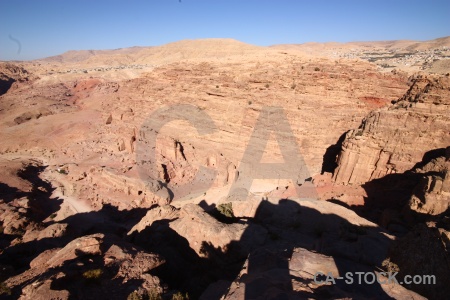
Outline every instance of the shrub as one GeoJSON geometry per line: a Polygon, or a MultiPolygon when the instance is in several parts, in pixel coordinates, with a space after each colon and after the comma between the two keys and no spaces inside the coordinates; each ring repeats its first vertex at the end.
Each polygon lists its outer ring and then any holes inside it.
{"type": "Polygon", "coordinates": [[[11,228],[11,234],[14,235],[19,236],[23,236],[25,234],[25,230],[21,227],[19,228],[11,228]]]}
{"type": "Polygon", "coordinates": [[[133,291],[135,292],[130,293],[127,298],[127,300],[143,300],[143,298],[137,291],[133,291]]]}
{"type": "Polygon", "coordinates": [[[315,66],[314,71],[320,71],[320,68],[318,67],[316,67],[315,66]]]}
{"type": "Polygon", "coordinates": [[[231,202],[227,203],[221,204],[217,206],[217,211],[224,216],[228,218],[234,218],[234,215],[232,207],[232,203],[231,202]]]}
{"type": "Polygon", "coordinates": [[[98,282],[101,277],[103,273],[104,272],[100,269],[94,269],[86,271],[85,271],[82,276],[84,276],[82,277],[88,281],[93,282],[98,282]]]}
{"type": "Polygon", "coordinates": [[[183,295],[181,292],[179,292],[177,293],[172,296],[172,300],[189,300],[189,295],[187,293],[183,295]]]}
{"type": "Polygon", "coordinates": [[[382,262],[382,267],[388,272],[393,272],[391,273],[399,272],[400,270],[398,266],[398,265],[393,262],[391,262],[389,257],[382,262]]]}
{"type": "Polygon", "coordinates": [[[148,289],[147,294],[148,300],[162,300],[162,298],[160,293],[157,289],[153,289],[153,288],[149,290],[148,289]]]}
{"type": "Polygon", "coordinates": [[[359,129],[361,130],[358,130],[355,134],[355,136],[362,136],[363,134],[363,130],[359,129]]]}
{"type": "Polygon", "coordinates": [[[66,170],[64,169],[62,169],[58,168],[57,171],[58,173],[66,175],[68,174],[66,170]]]}
{"type": "Polygon", "coordinates": [[[144,291],[146,290],[137,291],[139,290],[134,291],[128,295],[127,300],[162,300],[162,297],[160,293],[156,288],[153,288],[149,290],[144,291]]]}
{"type": "Polygon", "coordinates": [[[11,289],[3,282],[1,282],[0,285],[0,295],[6,294],[7,295],[11,295],[11,289]]]}
{"type": "Polygon", "coordinates": [[[396,66],[392,66],[388,64],[384,63],[380,65],[382,68],[393,68],[396,66]]]}
{"type": "Polygon", "coordinates": [[[267,82],[265,85],[266,88],[269,88],[269,84],[267,82]]]}
{"type": "Polygon", "coordinates": [[[251,105],[252,103],[251,99],[250,101],[249,99],[248,104],[251,105]]]}

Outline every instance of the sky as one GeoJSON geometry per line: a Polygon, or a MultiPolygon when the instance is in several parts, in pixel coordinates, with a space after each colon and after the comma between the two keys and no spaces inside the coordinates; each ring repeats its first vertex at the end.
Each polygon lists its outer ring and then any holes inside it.
{"type": "Polygon", "coordinates": [[[217,38],[231,38],[251,44],[262,46],[311,42],[332,42],[367,41],[404,39],[419,40],[428,40],[450,35],[450,0],[407,0],[381,0],[377,1],[361,0],[316,0],[162,0],[124,0],[120,1],[80,0],[16,0],[12,1],[0,0],[0,60],[27,60],[41,58],[59,54],[71,50],[112,49],[136,46],[155,46],[186,39],[217,38]]]}

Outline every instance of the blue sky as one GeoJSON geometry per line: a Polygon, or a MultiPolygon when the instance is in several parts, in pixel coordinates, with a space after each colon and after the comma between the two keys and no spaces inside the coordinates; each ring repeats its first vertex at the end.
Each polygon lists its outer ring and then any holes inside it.
{"type": "Polygon", "coordinates": [[[284,43],[365,41],[403,39],[426,40],[450,35],[450,0],[424,1],[408,0],[354,1],[340,0],[333,1],[239,0],[138,0],[107,1],[65,0],[52,1],[20,0],[10,1],[0,0],[0,60],[23,60],[40,58],[59,54],[69,50],[94,49],[110,49],[134,46],[154,46],[185,39],[212,38],[233,38],[244,42],[263,46],[284,43]],[[19,54],[19,44],[12,39],[19,40],[21,47],[19,54]]]}

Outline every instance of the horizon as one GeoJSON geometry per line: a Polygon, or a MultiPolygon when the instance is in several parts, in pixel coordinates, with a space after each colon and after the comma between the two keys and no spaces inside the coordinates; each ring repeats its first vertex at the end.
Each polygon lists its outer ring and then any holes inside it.
{"type": "Polygon", "coordinates": [[[0,3],[0,15],[2,22],[0,29],[0,61],[20,61],[40,59],[61,54],[68,51],[91,50],[111,50],[135,47],[153,47],[184,40],[193,40],[213,38],[233,39],[241,42],[258,46],[268,46],[282,44],[370,42],[402,40],[425,41],[450,36],[450,21],[446,12],[450,11],[450,2],[439,0],[433,1],[425,6],[420,1],[383,1],[376,4],[352,0],[337,2],[320,1],[315,3],[282,1],[276,2],[265,0],[240,2],[236,1],[172,0],[146,2],[142,1],[134,1],[130,3],[115,1],[90,3],[86,1],[64,2],[49,0],[44,2],[24,1],[0,3]]]}

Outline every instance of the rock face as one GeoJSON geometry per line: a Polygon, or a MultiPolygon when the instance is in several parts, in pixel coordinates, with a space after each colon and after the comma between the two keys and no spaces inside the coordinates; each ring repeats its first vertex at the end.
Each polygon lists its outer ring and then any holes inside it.
{"type": "Polygon", "coordinates": [[[103,235],[94,235],[92,236],[88,236],[76,239],[72,241],[62,249],[59,251],[49,260],[46,262],[52,267],[59,266],[66,261],[71,260],[81,255],[97,255],[101,254],[100,245],[103,235]]]}
{"type": "Polygon", "coordinates": [[[411,87],[408,92],[391,106],[371,112],[362,122],[358,129],[347,132],[337,159],[337,167],[334,172],[334,181],[339,184],[359,184],[394,173],[401,173],[412,168],[416,162],[420,162],[425,152],[435,149],[445,147],[450,144],[450,135],[448,129],[450,125],[450,77],[424,77],[420,76],[413,79],[411,87]]]}
{"type": "Polygon", "coordinates": [[[410,288],[424,296],[430,299],[445,299],[450,294],[450,288],[448,284],[450,277],[450,261],[449,244],[450,228],[447,223],[446,228],[438,228],[432,225],[419,224],[413,228],[411,232],[394,244],[390,252],[390,260],[399,266],[399,279],[403,281],[404,276],[409,275],[432,275],[435,279],[432,284],[423,283],[419,284],[406,284],[405,287],[410,288]]]}
{"type": "Polygon", "coordinates": [[[423,174],[419,183],[414,190],[408,205],[411,210],[417,212],[415,213],[430,215],[439,215],[446,212],[450,207],[450,147],[445,148],[445,155],[434,159],[422,167],[415,170],[416,173],[423,174]]]}
{"type": "Polygon", "coordinates": [[[30,75],[27,70],[21,67],[8,63],[3,63],[1,64],[0,65],[0,96],[6,93],[12,86],[14,82],[19,81],[26,81],[30,79],[28,76],[30,76],[30,75]]]}
{"type": "MultiPolygon", "coordinates": [[[[376,286],[376,285],[346,285],[338,279],[334,284],[322,282],[326,276],[317,276],[315,282],[313,276],[320,272],[326,275],[332,274],[334,278],[345,276],[346,272],[351,272],[351,267],[347,262],[300,248],[296,248],[290,253],[280,251],[276,252],[270,249],[262,249],[251,253],[236,281],[232,283],[223,299],[301,299],[316,298],[337,299],[358,298],[363,299],[371,297],[378,299],[426,299],[418,294],[408,290],[400,285],[393,284],[376,286]]],[[[212,286],[202,295],[201,299],[210,299],[217,286],[212,286]]],[[[367,270],[364,265],[354,266],[361,271],[367,270]]],[[[380,281],[388,279],[381,277],[380,281]]]]}
{"type": "Polygon", "coordinates": [[[364,119],[359,128],[346,133],[337,157],[333,178],[337,184],[352,185],[365,190],[364,209],[360,210],[361,214],[376,220],[391,233],[399,237],[392,245],[389,252],[389,259],[399,271],[399,281],[404,281],[406,275],[434,276],[435,284],[404,284],[404,287],[409,288],[431,299],[444,299],[448,294],[449,267],[450,257],[448,250],[450,199],[449,187],[450,149],[450,76],[416,76],[411,79],[411,86],[408,92],[391,106],[373,111],[364,119]]]}
{"type": "MultiPolygon", "coordinates": [[[[137,73],[128,78],[127,71],[113,70],[91,74],[66,72],[72,68],[63,64],[53,67],[43,62],[41,67],[33,65],[26,66],[42,78],[32,82],[18,82],[2,98],[0,105],[1,131],[5,137],[0,146],[0,154],[12,158],[24,156],[39,157],[50,166],[45,173],[46,180],[54,182],[61,196],[80,199],[93,209],[100,209],[105,202],[124,209],[131,207],[149,207],[156,203],[162,205],[196,192],[201,196],[205,191],[203,178],[199,178],[198,186],[191,182],[200,169],[216,174],[208,185],[219,188],[233,183],[238,175],[238,166],[263,108],[273,106],[282,107],[310,175],[320,172],[323,154],[328,146],[346,130],[357,125],[369,111],[401,96],[407,89],[407,76],[399,73],[382,73],[372,64],[343,59],[337,61],[304,57],[297,53],[286,55],[276,50],[252,47],[252,56],[236,55],[212,61],[201,59],[197,52],[195,60],[176,60],[146,69],[146,73],[137,73]],[[181,103],[195,106],[198,112],[189,123],[178,120],[171,121],[170,116],[155,120],[161,128],[146,128],[147,121],[161,108],[173,107],[181,103]],[[152,133],[158,134],[154,157],[149,157],[145,142],[152,133]],[[156,171],[153,177],[146,178],[145,170],[156,171]],[[205,115],[212,119],[214,126],[205,123],[205,115]],[[206,134],[194,126],[212,130],[206,134]],[[56,173],[63,167],[66,173],[56,173]]],[[[265,147],[268,162],[282,160],[276,140],[272,138],[265,147]]],[[[258,190],[264,192],[269,188],[263,187],[258,190]]],[[[266,142],[257,140],[257,146],[266,142]]]]}

